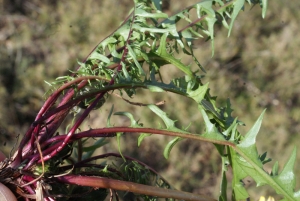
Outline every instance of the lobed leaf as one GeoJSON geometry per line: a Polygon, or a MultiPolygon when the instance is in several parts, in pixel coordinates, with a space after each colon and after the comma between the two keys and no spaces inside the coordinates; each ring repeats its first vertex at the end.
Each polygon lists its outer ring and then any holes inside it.
{"type": "Polygon", "coordinates": [[[182,71],[187,75],[191,77],[191,78],[194,77],[194,76],[192,72],[189,67],[185,65],[179,60],[175,58],[170,54],[166,51],[166,40],[168,35],[166,32],[161,38],[161,40],[159,48],[153,53],[160,57],[164,60],[178,68],[182,71]]]}
{"type": "Polygon", "coordinates": [[[278,194],[285,196],[285,200],[300,200],[298,194],[294,192],[295,184],[295,176],[293,172],[294,165],[296,157],[296,150],[295,148],[289,160],[286,164],[282,172],[278,175],[278,163],[276,162],[270,175],[263,168],[263,162],[265,157],[259,157],[256,146],[256,138],[263,118],[264,110],[254,125],[235,148],[236,149],[230,148],[230,158],[234,174],[234,178],[232,184],[235,197],[236,200],[245,199],[248,197],[241,181],[248,175],[252,177],[256,182],[258,186],[269,184],[278,194]]]}

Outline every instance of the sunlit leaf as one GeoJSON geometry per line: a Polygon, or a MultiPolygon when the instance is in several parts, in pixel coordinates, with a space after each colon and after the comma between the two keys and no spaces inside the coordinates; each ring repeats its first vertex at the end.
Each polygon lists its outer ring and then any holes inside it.
{"type": "Polygon", "coordinates": [[[90,56],[90,59],[97,59],[104,62],[104,63],[108,63],[106,64],[110,63],[110,60],[105,56],[101,54],[99,54],[99,53],[94,51],[90,56]]]}
{"type": "Polygon", "coordinates": [[[262,18],[265,18],[267,9],[268,1],[269,0],[261,0],[262,12],[262,18]]]}
{"type": "Polygon", "coordinates": [[[160,57],[164,60],[168,62],[178,68],[189,76],[192,77],[194,76],[192,72],[189,67],[185,65],[179,60],[175,58],[166,51],[166,42],[168,34],[166,32],[161,38],[160,46],[156,52],[154,52],[156,55],[160,57]]]}
{"type": "Polygon", "coordinates": [[[233,7],[234,5],[233,11],[231,15],[231,22],[229,27],[228,36],[230,36],[231,31],[233,27],[234,22],[237,16],[244,6],[245,2],[245,0],[236,0],[235,2],[234,0],[233,7]]]}

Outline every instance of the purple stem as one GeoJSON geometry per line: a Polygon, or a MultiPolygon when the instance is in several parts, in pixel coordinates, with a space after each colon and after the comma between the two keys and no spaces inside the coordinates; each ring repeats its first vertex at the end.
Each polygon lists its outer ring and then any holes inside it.
{"type": "MultiPolygon", "coordinates": [[[[67,135],[64,140],[57,149],[52,152],[48,155],[44,157],[44,160],[48,160],[53,157],[53,156],[64,148],[67,144],[83,121],[84,121],[90,112],[98,103],[104,96],[106,92],[103,92],[97,95],[95,100],[83,113],[76,122],[67,135]]],[[[121,60],[119,63],[118,67],[114,76],[111,80],[108,85],[109,86],[113,85],[115,83],[115,79],[119,71],[121,71],[122,67],[122,62],[124,62],[128,53],[128,48],[126,47],[125,46],[121,60]]],[[[132,21],[130,29],[131,30],[128,35],[128,37],[126,41],[126,44],[130,44],[129,38],[130,39],[132,33],[132,29],[133,21],[132,21]]],[[[133,18],[134,20],[134,15],[133,18]]]]}
{"type": "MultiPolygon", "coordinates": [[[[48,155],[48,154],[52,152],[58,148],[60,144],[56,144],[54,145],[53,145],[47,149],[43,151],[43,160],[46,161],[45,157],[46,159],[48,155]]],[[[35,163],[40,157],[40,155],[39,154],[35,154],[23,169],[25,170],[28,169],[35,164],[35,163]]]]}
{"type": "MultiPolygon", "coordinates": [[[[27,143],[30,138],[31,140],[32,133],[36,127],[40,127],[40,125],[36,125],[34,122],[27,131],[24,136],[18,148],[16,157],[14,159],[10,166],[14,168],[17,168],[22,161],[22,156],[26,155],[32,151],[33,151],[31,147],[33,146],[32,139],[30,145],[27,146],[28,153],[22,153],[23,148],[27,143]]],[[[50,132],[48,133],[44,131],[44,134],[41,141],[45,139],[49,139],[55,132],[68,113],[69,110],[64,113],[64,112],[61,113],[57,112],[55,116],[48,120],[47,122],[54,121],[51,124],[50,132]]],[[[50,108],[56,101],[62,92],[64,90],[58,90],[52,94],[46,101],[37,115],[35,119],[36,123],[50,108]]],[[[60,106],[64,104],[64,102],[68,102],[72,97],[75,90],[71,89],[66,93],[61,103],[58,105],[60,106]]],[[[134,12],[133,10],[126,18],[123,22],[113,33],[125,24],[131,16],[133,16],[134,12]]],[[[96,46],[94,48],[86,58],[85,57],[84,63],[87,59],[94,50],[98,47],[101,42],[98,42],[100,43],[96,46]]],[[[109,37],[110,35],[105,38],[105,39],[109,37]]],[[[77,71],[79,68],[78,66],[77,71]]]]}
{"type": "MultiPolygon", "coordinates": [[[[42,151],[43,156],[45,156],[51,152],[59,146],[59,142],[64,141],[64,139],[68,136],[66,135],[58,135],[60,136],[56,136],[49,139],[42,144],[41,145],[42,149],[44,147],[46,147],[55,142],[58,144],[52,145],[47,149],[42,151]]],[[[82,138],[89,137],[113,137],[117,135],[114,133],[105,133],[91,134],[87,132],[83,132],[83,133],[74,134],[72,138],[71,138],[69,142],[77,140],[82,138]]],[[[35,154],[27,157],[23,159],[28,159],[30,160],[26,167],[24,168],[28,169],[31,165],[35,163],[35,161],[39,159],[38,163],[41,163],[40,156],[39,152],[35,154]]],[[[43,158],[44,161],[47,161],[45,160],[47,159],[43,158]]]]}
{"type": "Polygon", "coordinates": [[[88,186],[98,188],[102,188],[133,192],[142,195],[147,195],[154,196],[162,198],[171,198],[187,200],[194,201],[216,201],[213,198],[202,195],[198,195],[194,194],[171,189],[165,189],[157,187],[140,184],[124,181],[106,178],[104,177],[73,175],[66,175],[68,176],[63,176],[56,178],[58,182],[83,186],[88,186]]]}

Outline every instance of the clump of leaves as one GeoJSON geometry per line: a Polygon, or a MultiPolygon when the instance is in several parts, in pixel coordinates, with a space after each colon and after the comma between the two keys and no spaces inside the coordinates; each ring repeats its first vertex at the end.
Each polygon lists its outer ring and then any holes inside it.
{"type": "MultiPolygon", "coordinates": [[[[205,0],[194,4],[170,17],[162,11],[160,0],[135,0],[135,6],[119,28],[97,45],[85,61],[79,63],[78,69],[73,71],[71,75],[57,78],[55,82],[49,83],[53,90],[37,115],[35,120],[23,137],[13,157],[1,163],[0,181],[10,187],[21,198],[44,200],[93,199],[101,200],[108,196],[112,199],[119,196],[116,190],[125,192],[124,197],[140,196],[146,200],[155,200],[159,198],[191,200],[216,200],[207,196],[183,192],[173,189],[170,184],[154,170],[142,162],[119,153],[109,153],[93,156],[95,149],[104,145],[106,137],[116,137],[119,143],[123,133],[141,133],[138,142],[140,146],[145,137],[154,134],[176,137],[165,148],[164,153],[165,159],[169,157],[172,147],[181,140],[188,139],[213,143],[222,158],[222,181],[218,200],[228,200],[226,171],[231,167],[233,176],[231,200],[241,200],[249,197],[242,181],[248,175],[255,180],[258,186],[269,185],[286,200],[300,200],[298,192],[294,192],[295,180],[293,170],[296,154],[296,149],[280,173],[276,162],[271,172],[264,171],[264,164],[270,161],[265,154],[259,155],[256,148],[256,139],[263,117],[263,113],[245,136],[238,132],[237,127],[243,123],[233,116],[230,101],[224,106],[216,107],[216,97],[210,96],[208,83],[203,84],[204,68],[193,54],[193,42],[198,39],[205,38],[210,40],[213,48],[215,23],[221,24],[231,32],[235,20],[240,11],[244,9],[245,0],[224,1],[220,0],[205,0]],[[134,98],[138,88],[146,89],[150,93],[155,92],[164,93],[169,92],[190,98],[195,101],[202,116],[205,129],[203,133],[192,133],[187,129],[176,128],[175,120],[170,119],[166,113],[156,105],[127,101],[132,104],[147,106],[165,125],[160,128],[143,127],[130,112],[114,112],[112,106],[108,118],[106,127],[81,131],[80,126],[92,110],[100,108],[105,104],[110,104],[106,100],[114,92],[134,98]],[[167,64],[171,64],[167,68],[176,68],[181,73],[181,77],[175,77],[169,82],[165,82],[160,69],[167,64]],[[126,127],[114,125],[111,121],[112,113],[130,118],[131,125],[126,127]],[[194,70],[190,65],[186,65],[178,58],[178,54],[185,54],[192,58],[198,68],[194,70]],[[74,120],[66,129],[66,134],[56,133],[68,115],[74,116],[74,120]],[[87,146],[84,141],[88,138],[101,138],[92,146],[87,146]],[[106,158],[119,158],[114,162],[107,162],[106,158]],[[178,23],[186,24],[183,28],[178,29],[178,23]]],[[[263,18],[266,14],[267,0],[248,0],[249,5],[261,4],[263,18]]]]}

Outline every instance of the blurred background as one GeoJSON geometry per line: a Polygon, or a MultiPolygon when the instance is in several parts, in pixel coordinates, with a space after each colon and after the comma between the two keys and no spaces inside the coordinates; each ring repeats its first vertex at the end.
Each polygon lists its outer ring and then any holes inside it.
{"type": "MultiPolygon", "coordinates": [[[[287,3],[283,1],[270,1],[265,19],[261,19],[261,10],[257,4],[253,9],[249,5],[239,14],[229,39],[224,28],[216,26],[215,39],[215,54],[211,58],[211,43],[200,40],[195,43],[195,54],[207,72],[203,81],[210,83],[211,94],[218,96],[218,106],[224,105],[227,98],[231,100],[235,115],[247,125],[239,129],[243,134],[252,126],[264,108],[268,108],[258,138],[257,137],[259,153],[267,152],[273,160],[266,168],[268,172],[278,158],[281,169],[290,155],[294,146],[298,146],[300,133],[300,61],[299,52],[300,42],[298,21],[300,17],[299,11],[300,1],[292,0],[287,3]]],[[[82,1],[78,0],[68,1],[48,0],[0,0],[0,130],[1,150],[8,154],[16,141],[16,136],[24,134],[46,98],[45,94],[50,88],[43,80],[50,82],[59,76],[65,75],[77,67],[77,61],[82,61],[99,42],[116,29],[129,12],[133,5],[132,0],[104,0],[100,1],[90,0],[82,1]]],[[[137,135],[125,135],[122,139],[123,154],[138,158],[153,167],[177,189],[217,197],[218,193],[221,161],[213,145],[186,140],[179,143],[172,151],[169,161],[163,158],[163,147],[171,138],[154,136],[145,139],[140,148],[137,149],[137,135]]],[[[167,103],[162,107],[172,119],[178,119],[177,127],[186,127],[191,123],[190,132],[201,133],[203,129],[199,114],[195,114],[195,107],[191,107],[192,101],[170,94],[165,95],[145,93],[145,96],[136,97],[138,101],[146,103],[155,103],[163,100],[167,103]]],[[[159,124],[149,110],[120,101],[117,97],[111,97],[107,107],[90,115],[86,125],[96,128],[106,125],[107,113],[114,102],[116,111],[131,111],[140,122],[154,126],[159,124]]],[[[198,1],[165,0],[163,7],[168,14],[174,13],[198,1]]],[[[246,179],[245,183],[250,189],[251,200],[258,200],[260,195],[275,195],[268,187],[256,189],[255,184],[251,179],[246,179]]],[[[110,151],[117,152],[115,139],[111,139],[112,143],[102,148],[99,152],[110,151]]],[[[129,120],[113,117],[115,125],[127,125],[129,120]]],[[[300,176],[300,166],[296,164],[300,159],[299,150],[294,171],[299,182],[300,176]]],[[[170,75],[181,75],[173,68],[167,66],[162,69],[170,75]]],[[[183,60],[188,64],[193,61],[183,60]]]]}

